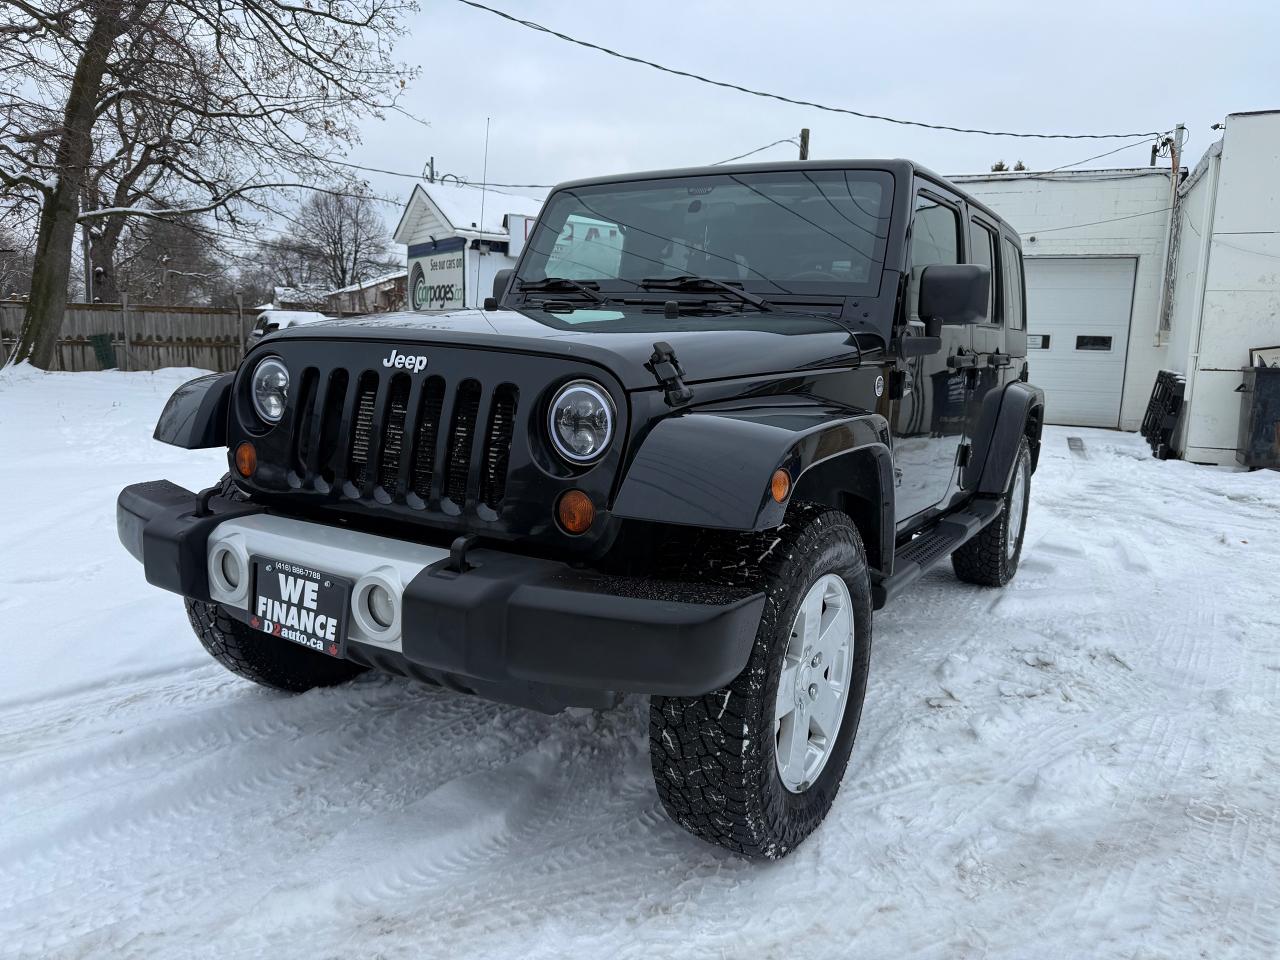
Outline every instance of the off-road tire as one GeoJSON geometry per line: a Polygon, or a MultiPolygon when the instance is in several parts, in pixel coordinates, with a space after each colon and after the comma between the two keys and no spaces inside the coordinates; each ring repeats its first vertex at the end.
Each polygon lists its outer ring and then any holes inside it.
{"type": "Polygon", "coordinates": [[[214,659],[232,673],[266,687],[292,692],[302,692],[317,687],[338,685],[353,678],[366,669],[350,661],[329,657],[288,641],[253,629],[232,617],[216,604],[187,599],[186,606],[190,622],[201,643],[214,659]]]}
{"type": "MultiPolygon", "coordinates": [[[[253,629],[226,613],[218,604],[189,599],[185,601],[189,621],[200,642],[215,660],[234,674],[267,687],[292,692],[302,692],[316,687],[342,684],[366,669],[350,661],[328,657],[288,641],[253,629]]],[[[219,494],[238,500],[245,499],[226,475],[219,483],[219,494]]]]}
{"type": "Polygon", "coordinates": [[[767,596],[748,665],[729,685],[700,697],[652,697],[650,709],[650,759],[659,797],[669,816],[694,835],[747,857],[778,859],[795,849],[824,819],[839,789],[854,741],[864,699],[871,638],[871,594],[864,548],[855,526],[845,514],[820,505],[802,504],[791,507],[783,526],[757,535],[711,534],[703,538],[704,555],[689,558],[690,574],[700,565],[717,582],[760,585],[767,596]],[[810,586],[823,575],[837,572],[849,587],[855,631],[850,689],[833,751],[815,782],[801,793],[791,793],[782,783],[775,758],[774,710],[782,662],[798,607],[810,586]]]}
{"type": "Polygon", "coordinates": [[[975,536],[952,554],[952,564],[956,576],[963,581],[983,586],[1002,587],[1009,583],[1016,574],[1023,545],[1031,487],[1031,456],[1029,443],[1025,435],[1021,440],[1007,489],[1003,495],[1003,508],[1000,515],[975,536]],[[1025,470],[1024,499],[1017,530],[1010,530],[1011,509],[1018,471],[1025,470]],[[1013,551],[1009,549],[1011,538],[1015,538],[1013,551]]]}

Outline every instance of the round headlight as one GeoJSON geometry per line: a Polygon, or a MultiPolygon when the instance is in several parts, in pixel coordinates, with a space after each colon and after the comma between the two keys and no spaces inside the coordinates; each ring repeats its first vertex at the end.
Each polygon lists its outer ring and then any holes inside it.
{"type": "Polygon", "coordinates": [[[581,380],[569,383],[558,391],[551,403],[549,413],[549,431],[552,442],[560,455],[575,464],[587,464],[599,459],[605,452],[612,438],[614,427],[614,410],[612,402],[606,390],[594,382],[581,380]]]}
{"type": "Polygon", "coordinates": [[[273,424],[278,423],[284,414],[289,386],[289,374],[282,361],[274,357],[268,357],[259,363],[251,378],[251,392],[254,409],[265,422],[273,424]]]}

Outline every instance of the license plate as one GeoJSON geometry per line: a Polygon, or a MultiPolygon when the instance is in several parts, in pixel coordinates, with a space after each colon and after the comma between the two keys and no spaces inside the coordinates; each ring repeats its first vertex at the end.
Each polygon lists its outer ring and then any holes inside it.
{"type": "Polygon", "coordinates": [[[347,620],[351,581],[289,561],[255,556],[251,558],[254,572],[254,599],[250,614],[250,625],[256,629],[340,659],[345,653],[347,620]]]}

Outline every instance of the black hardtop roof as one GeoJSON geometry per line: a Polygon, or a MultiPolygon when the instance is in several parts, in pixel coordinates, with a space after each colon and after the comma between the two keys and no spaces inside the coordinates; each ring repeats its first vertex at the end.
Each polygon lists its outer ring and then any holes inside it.
{"type": "Polygon", "coordinates": [[[964,197],[969,203],[1001,224],[1009,225],[1000,215],[959,185],[913,161],[900,158],[887,159],[834,159],[713,165],[643,171],[580,179],[557,184],[550,193],[565,189],[645,180],[690,177],[723,174],[727,172],[748,173],[799,170],[867,169],[889,171],[897,179],[910,181],[915,175],[931,180],[964,197]]]}

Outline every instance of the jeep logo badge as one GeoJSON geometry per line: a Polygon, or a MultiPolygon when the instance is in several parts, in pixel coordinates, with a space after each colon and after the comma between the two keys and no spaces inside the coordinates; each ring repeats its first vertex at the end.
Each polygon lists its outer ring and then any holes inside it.
{"type": "Polygon", "coordinates": [[[408,355],[399,353],[393,348],[390,355],[382,361],[382,366],[390,368],[402,368],[416,373],[422,371],[427,366],[427,357],[422,355],[408,355]]]}

